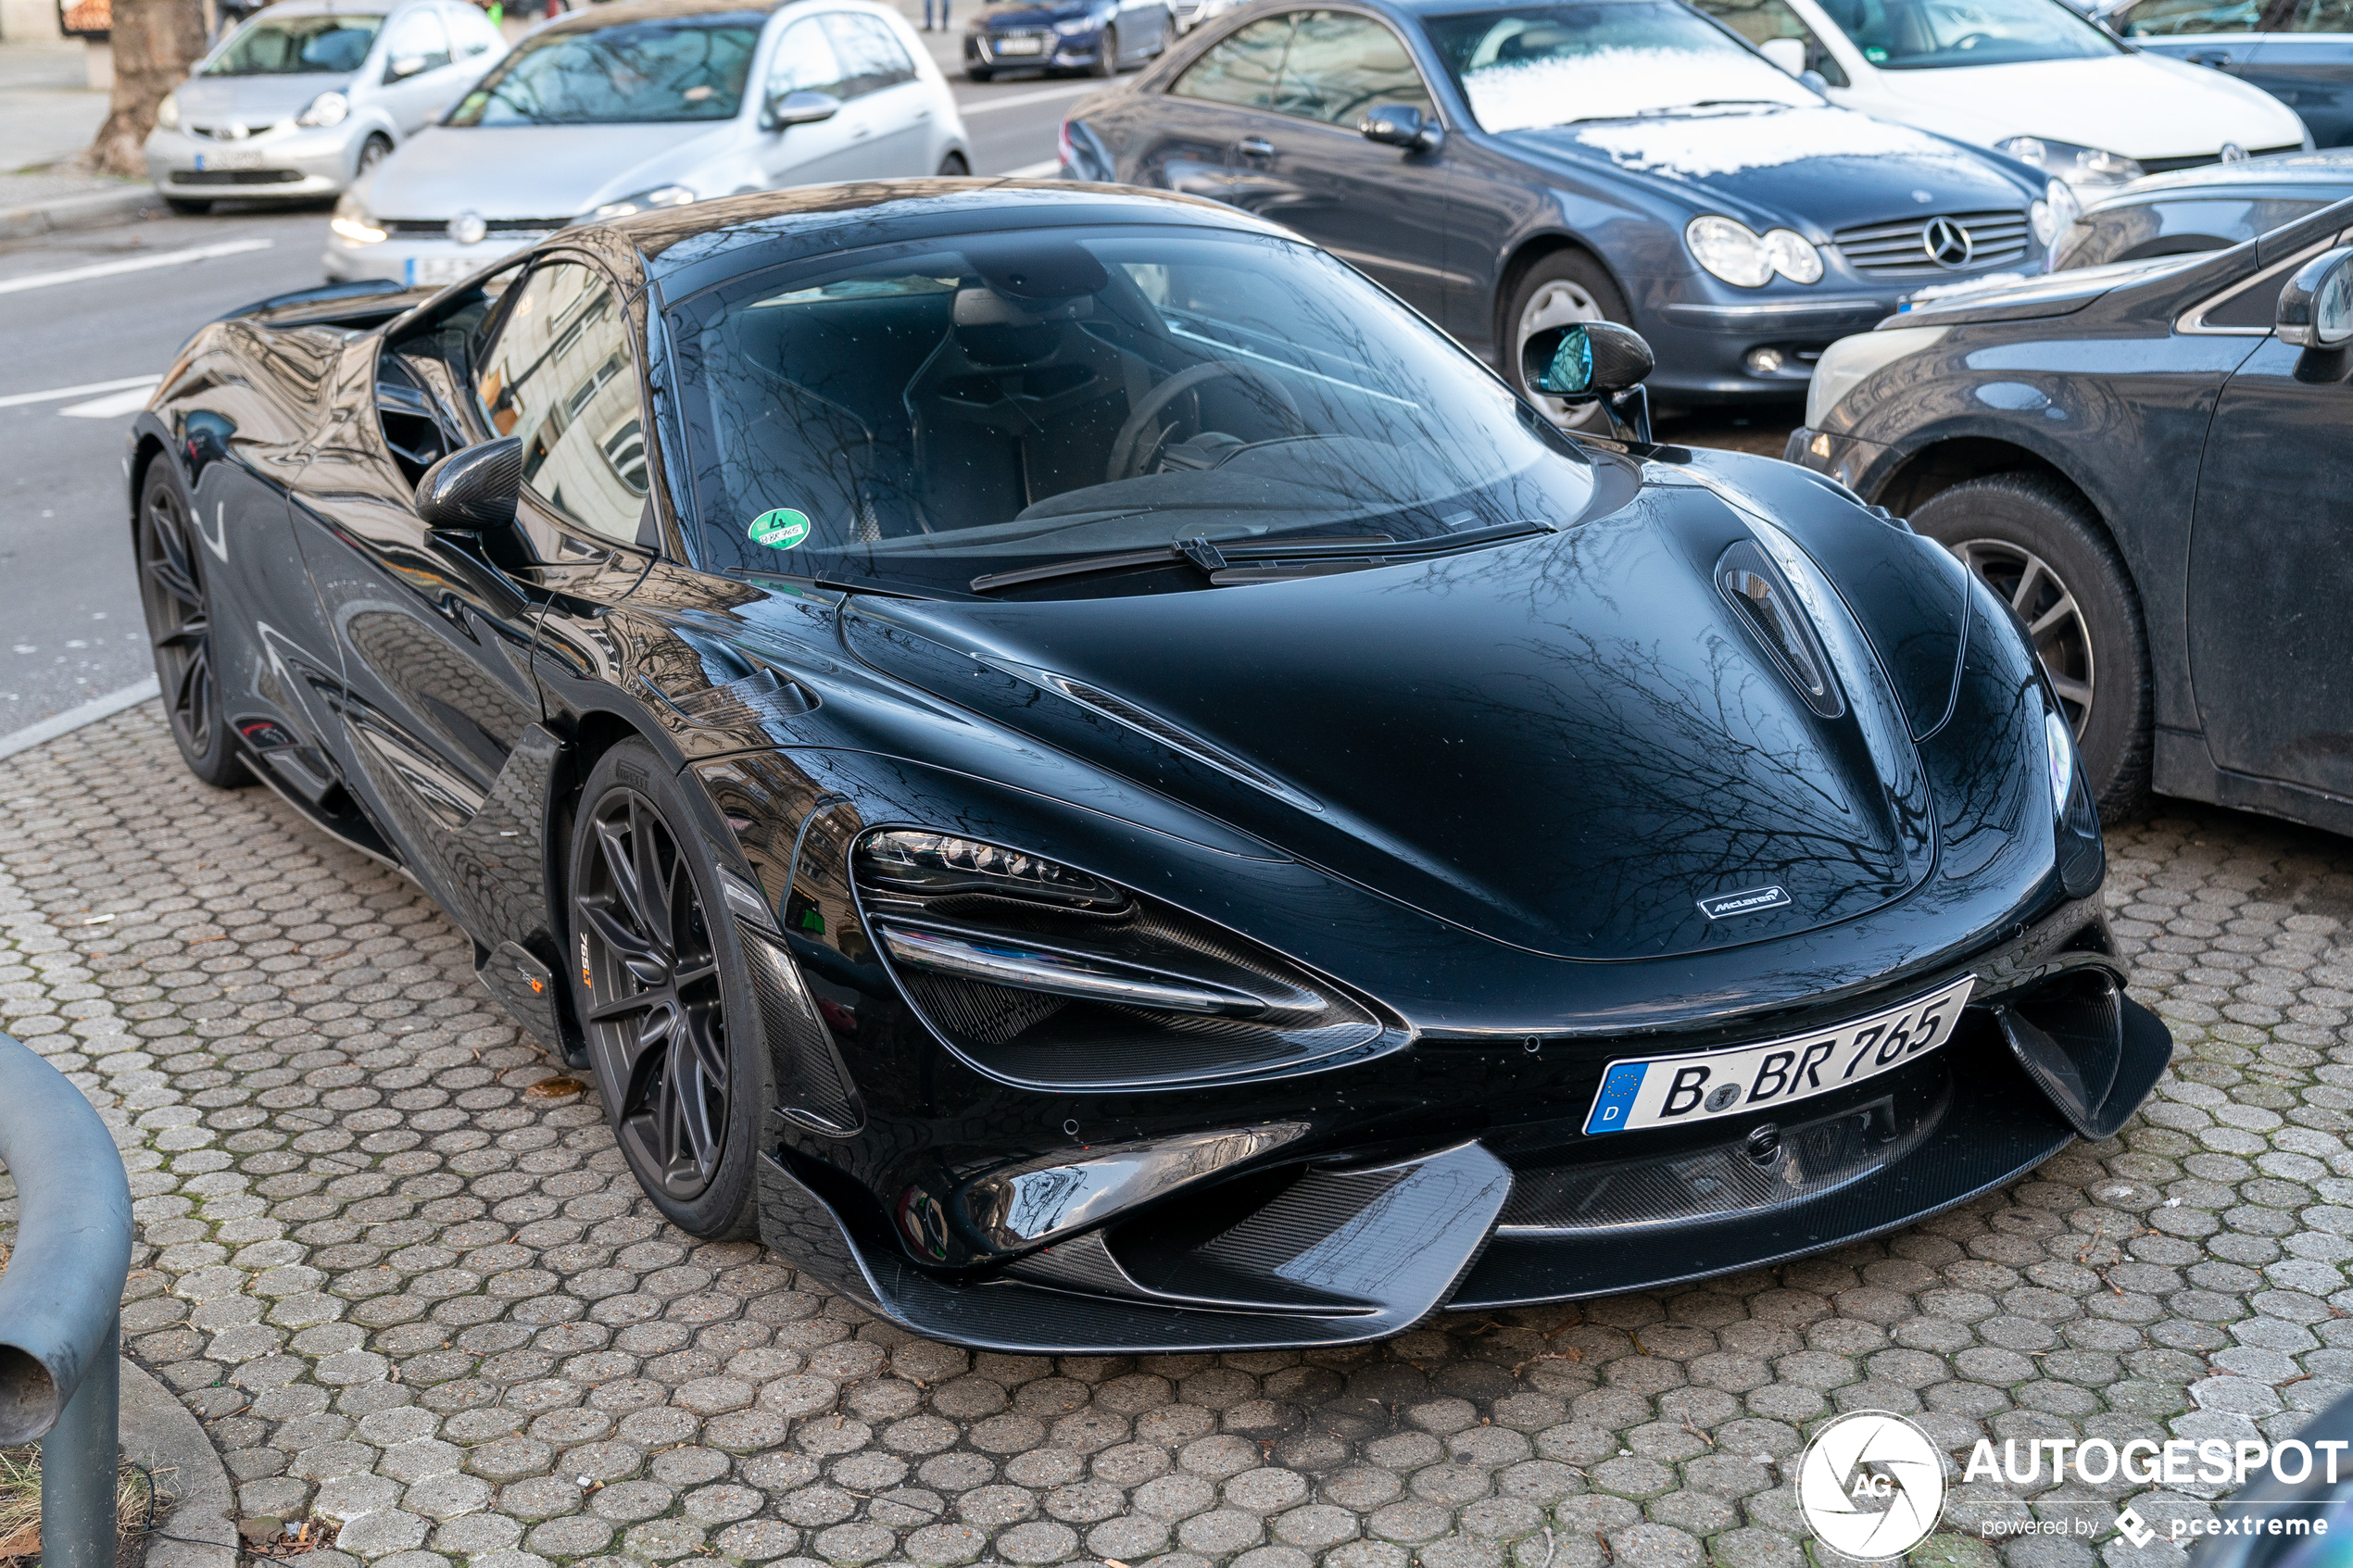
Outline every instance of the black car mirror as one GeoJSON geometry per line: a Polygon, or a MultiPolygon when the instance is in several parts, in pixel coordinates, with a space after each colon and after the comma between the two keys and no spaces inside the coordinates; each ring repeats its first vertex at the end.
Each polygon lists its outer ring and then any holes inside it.
{"type": "Polygon", "coordinates": [[[1602,402],[1613,416],[1631,428],[1636,439],[1646,444],[1653,440],[1646,391],[1641,384],[1655,366],[1655,357],[1645,339],[1630,329],[1609,321],[1588,321],[1532,332],[1521,348],[1523,384],[1535,395],[1558,398],[1573,407],[1602,402]]]}
{"type": "Polygon", "coordinates": [[[1389,103],[1376,105],[1359,120],[1359,133],[1371,142],[1423,152],[1434,151],[1443,139],[1443,130],[1436,119],[1411,106],[1389,103]]]}
{"type": "Polygon", "coordinates": [[[2300,268],[2281,293],[2276,306],[2275,331],[2281,342],[2302,348],[2329,350],[2343,347],[2353,339],[2353,245],[2333,248],[2300,268]]]}
{"type": "Polygon", "coordinates": [[[475,533],[509,527],[514,522],[522,477],[521,439],[506,437],[469,446],[441,458],[425,470],[416,485],[416,511],[428,526],[437,531],[475,533]]]}
{"type": "Polygon", "coordinates": [[[832,119],[843,107],[839,99],[829,94],[812,90],[800,90],[779,95],[772,94],[764,104],[761,119],[762,129],[774,132],[794,125],[818,122],[832,119]]]}

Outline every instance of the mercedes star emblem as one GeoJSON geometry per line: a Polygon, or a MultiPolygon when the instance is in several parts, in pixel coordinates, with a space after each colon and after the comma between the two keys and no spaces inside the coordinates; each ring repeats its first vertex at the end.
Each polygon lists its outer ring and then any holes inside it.
{"type": "Polygon", "coordinates": [[[478,214],[472,211],[465,211],[451,220],[447,227],[447,232],[451,239],[462,245],[472,245],[483,241],[487,231],[485,220],[478,214]]]}
{"type": "Polygon", "coordinates": [[[2238,144],[2226,142],[2221,147],[2220,153],[2220,161],[2224,164],[2231,164],[2246,160],[2249,155],[2244,147],[2238,144]]]}
{"type": "Polygon", "coordinates": [[[1973,256],[1973,241],[1964,227],[1950,218],[1938,217],[1929,220],[1923,227],[1921,245],[1928,258],[1943,268],[1957,269],[1967,265],[1973,256]]]}

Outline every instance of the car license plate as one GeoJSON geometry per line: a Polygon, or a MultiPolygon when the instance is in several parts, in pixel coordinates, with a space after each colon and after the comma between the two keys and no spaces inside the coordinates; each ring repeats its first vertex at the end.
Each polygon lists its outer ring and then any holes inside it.
{"type": "Polygon", "coordinates": [[[995,41],[992,51],[999,56],[1018,55],[1036,55],[1043,53],[1045,40],[1036,37],[1016,36],[1004,38],[995,41]]]}
{"type": "Polygon", "coordinates": [[[247,169],[262,167],[263,156],[260,149],[235,149],[195,155],[195,167],[198,170],[247,169]]]}
{"type": "Polygon", "coordinates": [[[1827,1030],[1735,1048],[1660,1058],[1624,1060],[1609,1064],[1584,1129],[1588,1135],[1688,1124],[1798,1101],[1870,1079],[1943,1046],[1949,1037],[1975,983],[1972,974],[1924,998],[1827,1030]]]}
{"type": "Polygon", "coordinates": [[[472,265],[466,257],[410,257],[406,263],[406,282],[411,286],[440,286],[454,282],[469,275],[473,269],[472,265]]]}

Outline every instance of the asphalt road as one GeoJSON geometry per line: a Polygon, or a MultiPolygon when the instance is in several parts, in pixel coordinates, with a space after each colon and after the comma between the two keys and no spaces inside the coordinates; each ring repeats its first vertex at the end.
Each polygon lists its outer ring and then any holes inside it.
{"type": "MultiPolygon", "coordinates": [[[[157,376],[181,343],[202,322],[258,298],[318,283],[326,213],[323,207],[280,213],[249,207],[0,245],[0,736],[145,679],[151,671],[132,564],[122,465],[124,431],[145,396],[138,378],[157,376]]],[[[1062,110],[1097,83],[1029,76],[977,85],[950,75],[965,111],[976,173],[1050,172],[1062,110]]]]}

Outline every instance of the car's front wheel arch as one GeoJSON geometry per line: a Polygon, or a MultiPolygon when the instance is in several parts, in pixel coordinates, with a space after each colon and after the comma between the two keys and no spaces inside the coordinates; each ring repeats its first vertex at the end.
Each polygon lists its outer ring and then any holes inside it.
{"type": "Polygon", "coordinates": [[[1568,252],[1598,271],[1615,290],[1621,302],[1630,298],[1622,281],[1596,249],[1572,234],[1555,232],[1531,236],[1518,243],[1498,271],[1496,287],[1491,302],[1491,342],[1494,360],[1509,380],[1512,367],[1504,361],[1513,344],[1515,322],[1510,320],[1513,305],[1529,274],[1544,262],[1568,252]]]}

